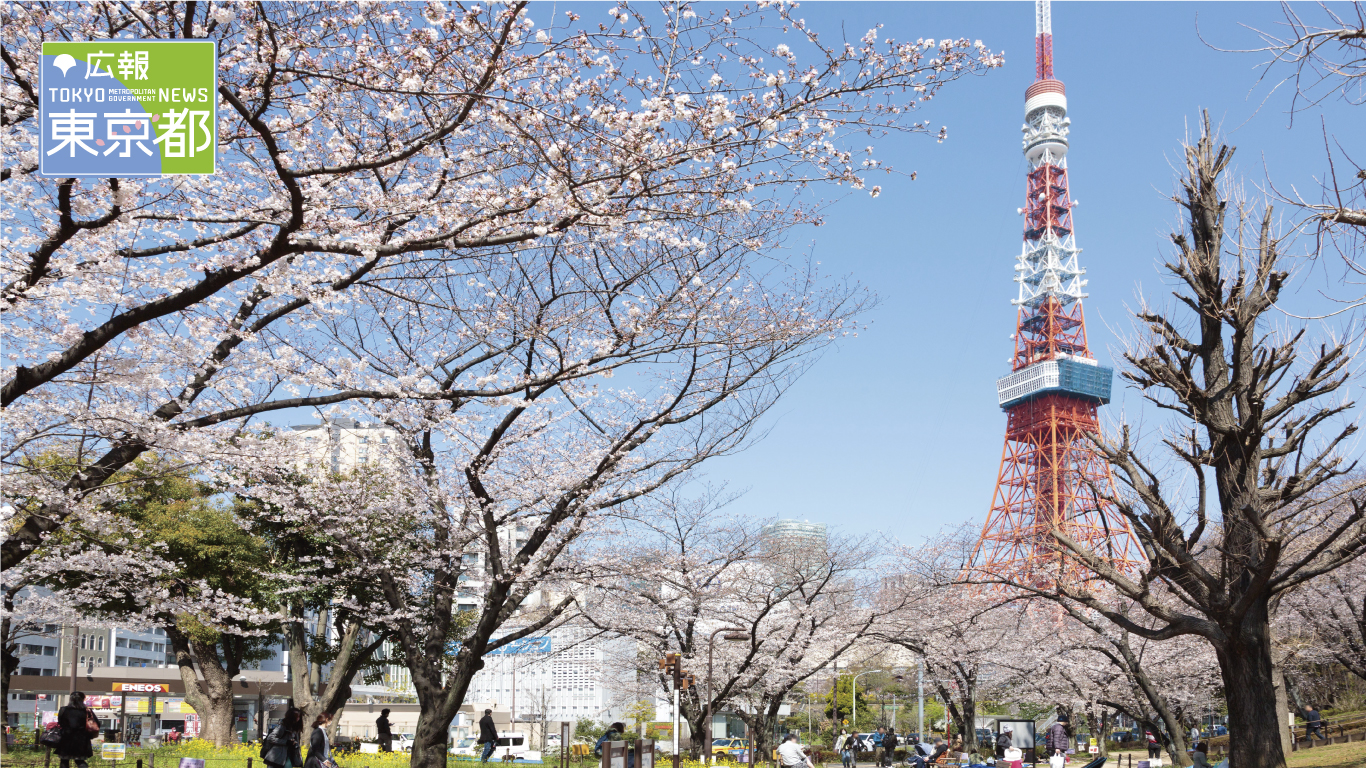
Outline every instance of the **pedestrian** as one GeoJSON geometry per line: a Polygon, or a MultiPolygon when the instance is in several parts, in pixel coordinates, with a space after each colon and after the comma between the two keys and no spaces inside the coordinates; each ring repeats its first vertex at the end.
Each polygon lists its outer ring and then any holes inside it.
{"type": "Polygon", "coordinates": [[[1045,739],[1046,757],[1050,757],[1055,754],[1062,754],[1065,758],[1070,745],[1070,735],[1068,731],[1070,724],[1070,717],[1064,712],[1058,716],[1056,722],[1045,732],[1045,739]]]}
{"type": "Polygon", "coordinates": [[[1307,724],[1306,729],[1306,738],[1325,738],[1324,733],[1321,714],[1318,709],[1309,704],[1304,707],[1305,712],[1304,716],[1307,724]]]}
{"type": "Polygon", "coordinates": [[[302,768],[304,762],[301,755],[301,735],[303,724],[303,712],[291,706],[281,721],[269,732],[264,740],[261,758],[271,768],[302,768]]]}
{"type": "Polygon", "coordinates": [[[484,715],[479,722],[479,736],[476,743],[484,745],[481,756],[481,762],[486,763],[496,747],[498,739],[495,725],[492,716],[492,709],[485,709],[484,715]]]}
{"type": "Polygon", "coordinates": [[[1192,726],[1190,734],[1190,743],[1194,744],[1200,741],[1200,729],[1198,725],[1194,725],[1196,726],[1192,726]]]}
{"type": "Polygon", "coordinates": [[[332,759],[330,751],[330,740],[326,730],[333,717],[331,713],[324,711],[317,716],[312,724],[313,731],[310,737],[309,749],[305,763],[305,768],[336,768],[336,764],[332,759]]]}
{"type": "Polygon", "coordinates": [[[995,742],[995,757],[998,759],[1003,759],[1005,755],[1005,750],[1013,745],[1013,728],[1005,725],[1002,729],[995,742]]]}
{"type": "Polygon", "coordinates": [[[70,768],[70,761],[75,760],[77,768],[87,768],[87,759],[93,756],[92,740],[99,731],[99,724],[92,711],[84,705],[85,696],[83,692],[77,691],[70,694],[69,704],[63,707],[59,712],[57,721],[60,729],[61,741],[56,751],[60,760],[60,768],[70,768]]]}
{"type": "Polygon", "coordinates": [[[894,727],[889,727],[882,741],[884,760],[883,766],[891,766],[895,760],[895,750],[899,743],[894,727]]]}
{"type": "Polygon", "coordinates": [[[858,739],[854,736],[850,735],[846,729],[842,729],[836,747],[840,753],[843,768],[856,768],[856,754],[855,749],[858,739]]]}
{"type": "Polygon", "coordinates": [[[795,768],[806,764],[807,758],[805,752],[799,743],[797,733],[789,733],[777,751],[781,768],[795,768]]]}
{"type": "Polygon", "coordinates": [[[1150,730],[1146,730],[1145,736],[1148,753],[1150,759],[1155,759],[1161,757],[1161,743],[1155,734],[1150,730]]]}
{"type": "Polygon", "coordinates": [[[392,752],[392,740],[393,738],[391,724],[388,716],[391,710],[387,708],[381,709],[381,715],[376,721],[378,741],[382,752],[392,752]]]}
{"type": "Polygon", "coordinates": [[[886,728],[880,725],[871,736],[873,745],[874,757],[874,763],[879,766],[883,764],[883,751],[882,742],[885,736],[886,728]]]}
{"type": "Polygon", "coordinates": [[[1211,764],[1208,761],[1208,746],[1206,742],[1200,742],[1196,744],[1192,754],[1192,768],[1211,768],[1211,764]]]}

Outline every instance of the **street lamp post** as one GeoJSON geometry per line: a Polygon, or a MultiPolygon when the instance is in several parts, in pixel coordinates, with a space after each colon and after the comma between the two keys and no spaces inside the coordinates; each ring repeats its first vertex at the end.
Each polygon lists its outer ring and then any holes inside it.
{"type": "Polygon", "coordinates": [[[851,684],[851,708],[853,712],[852,722],[855,733],[857,733],[857,690],[856,686],[858,677],[874,672],[879,670],[870,670],[860,673],[853,676],[851,684]]]}
{"type": "Polygon", "coordinates": [[[919,738],[921,742],[925,742],[924,723],[924,695],[923,682],[924,662],[921,658],[918,668],[918,718],[919,738]]]}
{"type": "MultiPolygon", "coordinates": [[[[746,641],[752,639],[749,634],[740,629],[729,627],[723,627],[711,633],[708,640],[708,663],[706,685],[706,719],[704,725],[704,739],[703,746],[705,757],[705,764],[710,765],[712,761],[712,739],[713,717],[712,707],[713,695],[713,669],[714,641],[717,635],[723,632],[728,632],[724,639],[734,641],[746,641]]],[[[754,738],[751,733],[749,749],[752,753],[754,738]]]]}

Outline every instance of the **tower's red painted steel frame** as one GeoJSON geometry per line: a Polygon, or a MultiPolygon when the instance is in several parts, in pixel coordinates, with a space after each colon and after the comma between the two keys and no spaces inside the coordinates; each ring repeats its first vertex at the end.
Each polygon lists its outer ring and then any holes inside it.
{"type": "MultiPolygon", "coordinates": [[[[1124,571],[1133,571],[1142,561],[1127,521],[1103,496],[1113,494],[1114,483],[1107,463],[1094,447],[1090,437],[1099,433],[1097,410],[1102,401],[1070,392],[1064,386],[1006,405],[1008,423],[998,477],[990,511],[973,556],[973,567],[982,574],[1045,589],[1061,583],[1078,584],[1094,576],[1053,537],[1056,530],[1124,571]]],[[[1027,105],[1040,94],[1057,94],[1044,108],[1027,106],[1027,135],[1036,138],[1033,149],[1026,137],[1026,154],[1032,162],[1027,177],[1027,203],[1023,210],[1026,251],[1063,244],[1059,252],[1075,259],[1072,216],[1066,165],[1065,88],[1053,75],[1052,35],[1047,0],[1039,0],[1036,45],[1036,80],[1026,91],[1027,105]]],[[[1021,290],[1012,371],[1057,360],[1079,359],[1094,367],[1087,340],[1080,288],[1050,291],[1045,288],[1027,299],[1021,290]]],[[[1074,277],[1082,273],[1063,270],[1059,274],[1074,277]]]]}

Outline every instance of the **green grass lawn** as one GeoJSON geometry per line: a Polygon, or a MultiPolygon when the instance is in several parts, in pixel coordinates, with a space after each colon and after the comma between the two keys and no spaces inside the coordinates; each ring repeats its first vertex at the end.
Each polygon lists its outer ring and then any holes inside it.
{"type": "Polygon", "coordinates": [[[1346,744],[1330,745],[1297,751],[1291,754],[1287,764],[1292,768],[1361,768],[1366,765],[1366,742],[1355,742],[1346,744]]]}

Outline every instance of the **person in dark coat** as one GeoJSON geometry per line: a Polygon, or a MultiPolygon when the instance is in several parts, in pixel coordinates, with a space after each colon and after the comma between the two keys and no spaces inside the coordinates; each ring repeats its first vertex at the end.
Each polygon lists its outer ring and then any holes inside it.
{"type": "Polygon", "coordinates": [[[268,733],[265,739],[267,749],[263,755],[263,761],[271,768],[302,768],[304,762],[301,755],[300,745],[303,722],[303,713],[292,706],[278,725],[268,733]]]}
{"type": "Polygon", "coordinates": [[[387,708],[381,709],[381,715],[376,722],[378,739],[381,751],[386,752],[392,752],[392,729],[388,716],[391,710],[387,708]]]}
{"type": "Polygon", "coordinates": [[[87,720],[94,715],[84,706],[85,694],[79,691],[71,693],[69,703],[60,710],[57,721],[61,731],[61,741],[56,751],[60,761],[60,768],[70,768],[70,761],[75,760],[77,768],[87,768],[87,760],[93,756],[92,737],[87,728],[87,720]]]}
{"type": "Polygon", "coordinates": [[[1306,721],[1306,739],[1319,738],[1325,738],[1322,723],[1322,717],[1320,711],[1315,708],[1311,705],[1304,706],[1304,717],[1306,721]]]}
{"type": "Polygon", "coordinates": [[[332,714],[328,712],[322,712],[314,720],[309,749],[303,768],[328,768],[336,764],[331,761],[330,742],[326,729],[332,718],[332,714]]]}
{"type": "Polygon", "coordinates": [[[1045,760],[1055,754],[1061,754],[1065,757],[1070,746],[1070,737],[1068,730],[1070,719],[1067,714],[1060,714],[1056,722],[1045,732],[1045,743],[1046,753],[1043,757],[1045,760]]]}
{"type": "Polygon", "coordinates": [[[894,751],[900,742],[893,727],[889,727],[882,741],[884,766],[891,766],[895,761],[894,751]]]}
{"type": "Polygon", "coordinates": [[[486,709],[484,715],[479,722],[479,736],[476,743],[484,745],[481,756],[481,762],[487,762],[492,753],[496,747],[498,739],[496,729],[491,713],[492,709],[486,709]]]}
{"type": "Polygon", "coordinates": [[[997,760],[1004,758],[1004,753],[1013,743],[1013,729],[1010,727],[1005,727],[998,736],[995,743],[996,755],[997,760]]]}

